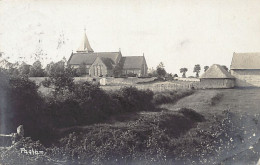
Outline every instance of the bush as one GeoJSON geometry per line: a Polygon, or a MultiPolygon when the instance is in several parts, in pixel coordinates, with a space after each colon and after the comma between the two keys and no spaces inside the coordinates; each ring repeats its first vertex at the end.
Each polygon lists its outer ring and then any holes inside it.
{"type": "Polygon", "coordinates": [[[224,95],[222,94],[224,93],[218,93],[213,97],[212,97],[210,101],[210,105],[214,106],[215,105],[219,102],[224,95]]]}
{"type": "Polygon", "coordinates": [[[204,116],[198,113],[192,109],[185,108],[181,108],[178,112],[182,113],[182,114],[190,119],[195,122],[201,122],[205,121],[205,120],[204,116]]]}
{"type": "Polygon", "coordinates": [[[128,72],[127,77],[137,77],[137,74],[133,73],[129,73],[128,72]]]}
{"type": "Polygon", "coordinates": [[[51,84],[51,81],[47,78],[45,78],[41,83],[43,86],[49,88],[51,84]]]}
{"type": "Polygon", "coordinates": [[[171,91],[161,92],[155,93],[154,97],[153,98],[153,102],[158,105],[161,104],[174,103],[180,99],[184,97],[188,96],[194,93],[194,91],[192,90],[180,90],[176,91],[171,91]]]}
{"type": "Polygon", "coordinates": [[[152,103],[153,97],[153,92],[150,90],[138,90],[137,88],[133,87],[124,87],[117,91],[113,94],[113,98],[117,99],[121,105],[122,111],[127,112],[128,112],[147,111],[152,110],[154,107],[152,103]]]}

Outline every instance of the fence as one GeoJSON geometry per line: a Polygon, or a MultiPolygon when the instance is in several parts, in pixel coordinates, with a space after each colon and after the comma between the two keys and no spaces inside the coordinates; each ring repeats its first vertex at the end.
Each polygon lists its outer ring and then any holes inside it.
{"type": "Polygon", "coordinates": [[[7,135],[3,134],[0,134],[0,148],[7,148],[11,146],[12,144],[12,139],[13,135],[11,134],[7,135]]]}
{"type": "MultiPolygon", "coordinates": [[[[128,85],[128,86],[132,86],[137,88],[138,89],[143,90],[147,90],[147,89],[151,90],[155,92],[168,91],[174,90],[187,89],[200,89],[202,88],[199,82],[193,82],[191,83],[183,83],[185,84],[179,83],[164,83],[150,84],[140,85],[136,84],[132,85],[128,85]]],[[[101,86],[102,89],[107,90],[118,90],[127,85],[124,85],[120,86],[101,86]]]]}

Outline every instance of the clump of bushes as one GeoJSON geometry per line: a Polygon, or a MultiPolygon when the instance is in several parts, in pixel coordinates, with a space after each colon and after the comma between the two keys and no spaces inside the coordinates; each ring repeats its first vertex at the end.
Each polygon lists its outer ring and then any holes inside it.
{"type": "Polygon", "coordinates": [[[221,100],[224,95],[222,94],[224,93],[217,93],[215,96],[210,99],[210,105],[214,106],[215,105],[221,100]]]}
{"type": "Polygon", "coordinates": [[[184,97],[188,96],[194,93],[194,90],[177,90],[175,91],[171,91],[159,92],[154,94],[153,102],[157,105],[161,104],[174,103],[180,99],[184,97]]]}
{"type": "Polygon", "coordinates": [[[134,164],[160,164],[171,161],[180,154],[178,151],[185,146],[181,142],[181,138],[185,133],[196,125],[196,121],[191,119],[185,115],[181,115],[177,112],[162,112],[151,115],[147,114],[142,115],[137,120],[129,122],[118,127],[113,125],[103,124],[88,126],[84,132],[73,132],[64,137],[59,140],[58,148],[49,149],[49,154],[58,153],[54,155],[60,159],[64,159],[71,164],[75,163],[100,164],[128,164],[132,162],[134,164]]]}
{"type": "Polygon", "coordinates": [[[192,109],[186,108],[181,108],[178,112],[182,113],[182,114],[192,120],[192,121],[201,122],[205,121],[205,120],[204,116],[198,113],[192,109]]]}
{"type": "Polygon", "coordinates": [[[137,88],[133,87],[124,87],[119,90],[113,93],[112,94],[112,98],[116,100],[120,105],[121,111],[130,112],[147,111],[152,110],[154,109],[154,105],[152,103],[154,93],[150,90],[138,90],[137,88]]]}

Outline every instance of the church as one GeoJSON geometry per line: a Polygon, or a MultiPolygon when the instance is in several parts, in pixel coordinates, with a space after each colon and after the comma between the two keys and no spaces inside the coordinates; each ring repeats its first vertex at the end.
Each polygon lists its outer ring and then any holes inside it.
{"type": "Polygon", "coordinates": [[[84,35],[83,40],[80,46],[76,52],[77,53],[72,53],[68,61],[68,65],[72,67],[73,68],[79,68],[80,65],[85,65],[86,67],[86,72],[88,76],[95,77],[100,77],[102,76],[107,77],[111,77],[115,76],[114,72],[116,68],[120,73],[120,75],[128,76],[132,76],[143,77],[147,76],[147,72],[148,68],[144,55],[142,56],[122,56],[120,48],[118,52],[94,52],[94,51],[90,45],[85,31],[84,35]]]}

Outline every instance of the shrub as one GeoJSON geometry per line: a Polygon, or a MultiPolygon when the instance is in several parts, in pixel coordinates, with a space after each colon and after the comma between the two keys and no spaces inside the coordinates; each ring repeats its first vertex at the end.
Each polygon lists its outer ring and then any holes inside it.
{"type": "Polygon", "coordinates": [[[210,101],[210,105],[214,106],[215,105],[219,102],[224,95],[222,94],[224,93],[218,93],[213,97],[212,97],[210,101]]]}
{"type": "Polygon", "coordinates": [[[129,73],[128,72],[127,77],[137,77],[137,74],[133,73],[129,73]]]}
{"type": "Polygon", "coordinates": [[[113,97],[118,100],[122,108],[122,111],[131,112],[143,111],[147,111],[153,109],[154,107],[152,103],[153,96],[153,92],[150,90],[138,90],[137,88],[133,87],[123,87],[118,91],[114,93],[113,97]]]}
{"type": "Polygon", "coordinates": [[[45,78],[41,83],[43,86],[49,88],[51,84],[51,81],[47,78],[45,78]]]}
{"type": "Polygon", "coordinates": [[[193,121],[197,122],[201,122],[205,121],[205,120],[204,116],[198,113],[192,109],[185,108],[181,108],[178,112],[182,113],[183,115],[187,117],[193,121]]]}
{"type": "Polygon", "coordinates": [[[194,93],[194,91],[192,90],[180,90],[176,91],[171,91],[161,92],[155,93],[154,97],[153,98],[153,102],[158,105],[161,104],[174,103],[180,99],[184,97],[188,96],[194,93]]]}

